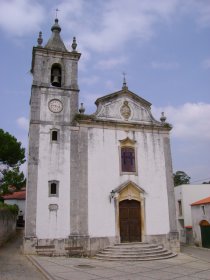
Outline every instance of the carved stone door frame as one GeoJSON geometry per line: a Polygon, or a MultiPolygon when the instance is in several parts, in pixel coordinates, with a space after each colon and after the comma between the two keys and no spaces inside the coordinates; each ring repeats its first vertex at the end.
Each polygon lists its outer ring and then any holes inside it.
{"type": "Polygon", "coordinates": [[[132,181],[128,181],[121,185],[117,188],[113,190],[115,193],[114,199],[115,203],[115,221],[116,221],[115,225],[116,231],[116,236],[119,237],[119,241],[120,239],[120,226],[119,207],[119,203],[124,200],[135,200],[140,202],[140,217],[141,225],[140,223],[141,233],[141,241],[143,242],[145,239],[145,191],[133,182],[132,181]]]}

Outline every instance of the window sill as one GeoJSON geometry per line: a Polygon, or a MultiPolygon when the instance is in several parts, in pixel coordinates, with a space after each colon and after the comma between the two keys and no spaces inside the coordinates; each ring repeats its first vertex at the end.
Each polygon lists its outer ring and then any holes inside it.
{"type": "Polygon", "coordinates": [[[121,171],[120,173],[121,177],[123,175],[131,175],[138,176],[138,172],[123,172],[121,171]]]}

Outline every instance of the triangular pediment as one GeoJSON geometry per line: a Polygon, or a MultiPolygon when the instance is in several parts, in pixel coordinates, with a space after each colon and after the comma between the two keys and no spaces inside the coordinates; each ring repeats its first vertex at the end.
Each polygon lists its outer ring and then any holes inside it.
{"type": "Polygon", "coordinates": [[[126,88],[127,87],[121,90],[102,97],[97,99],[95,103],[97,106],[97,110],[95,114],[96,119],[107,121],[125,122],[132,123],[152,124],[156,123],[157,125],[161,123],[155,120],[151,113],[151,103],[140,97],[126,88]]]}
{"type": "Polygon", "coordinates": [[[139,186],[135,183],[129,180],[123,183],[112,191],[115,193],[120,193],[122,192],[127,188],[131,186],[132,187],[139,193],[145,194],[146,193],[144,189],[139,186]]]}
{"type": "Polygon", "coordinates": [[[109,94],[99,98],[95,101],[95,104],[98,105],[101,103],[105,103],[113,101],[113,100],[118,98],[124,96],[130,97],[131,99],[136,100],[136,102],[140,103],[145,106],[150,107],[152,104],[131,91],[127,89],[122,89],[122,90],[109,94]]]}
{"type": "Polygon", "coordinates": [[[136,142],[136,141],[131,139],[128,137],[122,140],[119,140],[119,142],[120,142],[122,146],[134,146],[136,142]]]}

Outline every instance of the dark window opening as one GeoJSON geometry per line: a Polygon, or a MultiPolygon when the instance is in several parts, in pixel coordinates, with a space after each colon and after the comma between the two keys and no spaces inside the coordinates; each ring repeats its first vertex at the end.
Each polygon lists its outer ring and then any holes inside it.
{"type": "Polygon", "coordinates": [[[57,141],[58,139],[58,131],[54,130],[53,132],[52,130],[52,141],[57,141]]]}
{"type": "Polygon", "coordinates": [[[59,64],[54,64],[51,69],[51,84],[56,87],[61,87],[61,68],[59,64]]]}
{"type": "Polygon", "coordinates": [[[180,200],[178,200],[178,212],[179,216],[182,216],[182,201],[180,200]]]}
{"type": "Polygon", "coordinates": [[[202,212],[202,214],[205,215],[206,214],[205,210],[205,206],[203,205],[201,206],[202,212]]]}
{"type": "Polygon", "coordinates": [[[52,195],[56,195],[57,193],[57,184],[55,183],[51,183],[50,188],[50,194],[52,195]]]}
{"type": "Polygon", "coordinates": [[[136,171],[135,160],[135,152],[134,148],[128,147],[125,147],[121,148],[121,166],[122,172],[134,172],[136,171]]]}

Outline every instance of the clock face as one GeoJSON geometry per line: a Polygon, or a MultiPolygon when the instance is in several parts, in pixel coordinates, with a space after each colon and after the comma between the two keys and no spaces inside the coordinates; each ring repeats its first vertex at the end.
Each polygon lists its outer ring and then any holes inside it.
{"type": "Polygon", "coordinates": [[[54,113],[58,113],[62,111],[63,107],[62,103],[61,101],[57,99],[54,99],[48,102],[50,103],[48,104],[50,111],[54,113]]]}

